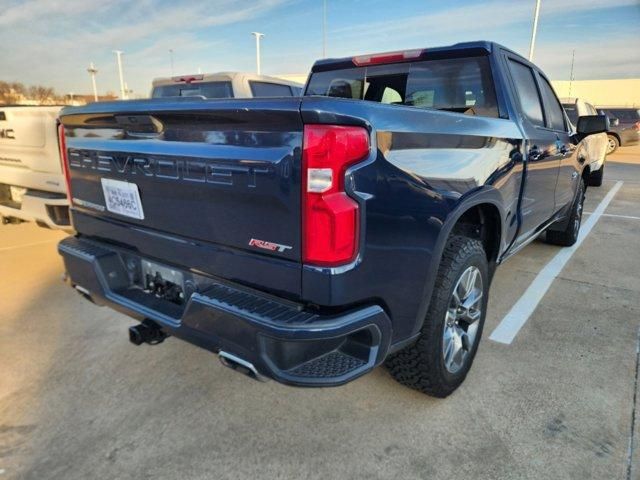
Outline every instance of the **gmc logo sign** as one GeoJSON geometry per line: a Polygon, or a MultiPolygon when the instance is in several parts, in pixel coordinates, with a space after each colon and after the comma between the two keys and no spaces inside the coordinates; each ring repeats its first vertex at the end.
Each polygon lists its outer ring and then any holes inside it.
{"type": "Polygon", "coordinates": [[[15,134],[13,129],[0,129],[0,138],[9,139],[15,139],[15,134]]]}

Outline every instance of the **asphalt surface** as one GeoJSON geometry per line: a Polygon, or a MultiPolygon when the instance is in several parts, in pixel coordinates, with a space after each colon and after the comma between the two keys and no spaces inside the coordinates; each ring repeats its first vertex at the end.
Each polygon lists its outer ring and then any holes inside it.
{"type": "Polygon", "coordinates": [[[347,386],[330,389],[295,389],[272,382],[261,384],[224,368],[212,354],[172,338],[158,346],[132,347],[127,338],[128,317],[86,302],[61,281],[62,267],[55,244],[64,235],[27,224],[0,227],[0,479],[152,479],[258,478],[437,479],[441,478],[510,479],[640,479],[640,419],[635,419],[640,317],[640,147],[621,149],[608,160],[603,187],[588,189],[585,210],[592,213],[617,181],[624,182],[601,217],[557,277],[511,344],[493,342],[489,337],[545,265],[552,261],[561,248],[536,241],[499,268],[493,283],[488,317],[476,362],[464,385],[448,399],[436,400],[398,385],[382,367],[347,386]]]}

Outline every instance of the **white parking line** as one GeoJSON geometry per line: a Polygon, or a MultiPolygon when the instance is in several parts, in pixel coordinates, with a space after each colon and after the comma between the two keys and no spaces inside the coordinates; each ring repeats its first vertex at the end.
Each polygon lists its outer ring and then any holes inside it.
{"type": "Polygon", "coordinates": [[[511,309],[488,338],[499,343],[510,344],[532,314],[557,276],[593,228],[602,214],[623,184],[622,180],[618,181],[607,194],[587,220],[583,223],[576,243],[570,247],[563,248],[544,266],[524,293],[511,309]]]}
{"type": "Polygon", "coordinates": [[[53,239],[51,240],[43,241],[30,243],[26,244],[18,245],[7,247],[2,247],[1,246],[0,251],[7,251],[34,246],[51,243],[60,241],[60,239],[53,239]]]}
{"type": "MultiPolygon", "coordinates": [[[[627,219],[640,220],[640,217],[636,216],[623,215],[615,214],[603,213],[602,216],[607,217],[618,218],[627,219]]],[[[593,213],[594,212],[584,212],[585,215],[589,215],[593,213]]]]}

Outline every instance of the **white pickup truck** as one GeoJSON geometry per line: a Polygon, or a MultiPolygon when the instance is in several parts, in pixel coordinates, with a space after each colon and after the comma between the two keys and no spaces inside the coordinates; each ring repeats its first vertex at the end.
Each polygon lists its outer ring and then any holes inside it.
{"type": "Polygon", "coordinates": [[[70,225],[67,194],[60,158],[57,129],[57,116],[62,106],[0,106],[0,217],[4,224],[25,221],[33,221],[41,226],[51,228],[71,229],[70,225]]]}
{"type": "Polygon", "coordinates": [[[301,96],[303,85],[280,78],[241,72],[220,72],[212,73],[186,75],[153,79],[151,97],[155,98],[178,97],[190,97],[199,96],[211,99],[234,98],[278,97],[301,96]]]}

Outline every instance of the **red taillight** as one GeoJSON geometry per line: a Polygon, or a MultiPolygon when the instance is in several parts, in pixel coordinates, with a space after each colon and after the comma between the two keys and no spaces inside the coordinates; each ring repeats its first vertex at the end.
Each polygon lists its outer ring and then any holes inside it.
{"type": "Polygon", "coordinates": [[[425,50],[420,49],[416,49],[414,50],[410,50],[390,52],[376,54],[357,56],[352,58],[353,63],[357,66],[361,66],[392,63],[396,63],[415,59],[420,57],[425,50]]]}
{"type": "Polygon", "coordinates": [[[640,122],[636,122],[633,126],[634,129],[638,131],[640,131],[640,122]]]}
{"type": "Polygon", "coordinates": [[[367,156],[369,152],[369,136],[367,130],[361,127],[325,125],[305,125],[304,131],[302,161],[303,169],[302,217],[303,231],[303,263],[324,266],[336,266],[353,260],[357,254],[359,226],[358,204],[345,193],[345,170],[351,165],[367,156]]]}
{"type": "Polygon", "coordinates": [[[64,126],[60,123],[58,126],[58,137],[60,154],[60,158],[62,169],[64,176],[66,184],[67,197],[69,201],[70,207],[72,202],[70,174],[69,169],[66,146],[64,126]]]}

